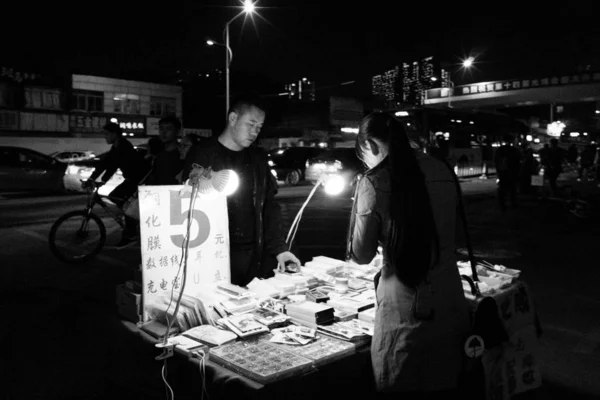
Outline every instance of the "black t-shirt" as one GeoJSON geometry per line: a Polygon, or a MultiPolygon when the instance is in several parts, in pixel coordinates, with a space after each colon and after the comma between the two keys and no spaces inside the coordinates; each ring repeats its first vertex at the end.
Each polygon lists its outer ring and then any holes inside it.
{"type": "Polygon", "coordinates": [[[253,189],[254,185],[254,178],[252,162],[250,151],[246,149],[239,151],[233,151],[225,147],[219,141],[218,148],[220,158],[223,162],[223,169],[231,169],[236,172],[239,178],[239,185],[236,191],[227,198],[228,209],[230,241],[232,250],[250,248],[254,245],[255,237],[255,218],[253,189]]]}
{"type": "Polygon", "coordinates": [[[174,185],[178,184],[176,177],[183,168],[183,162],[180,157],[180,154],[178,149],[167,151],[163,151],[156,156],[153,168],[153,179],[150,184],[159,185],[174,185]]]}

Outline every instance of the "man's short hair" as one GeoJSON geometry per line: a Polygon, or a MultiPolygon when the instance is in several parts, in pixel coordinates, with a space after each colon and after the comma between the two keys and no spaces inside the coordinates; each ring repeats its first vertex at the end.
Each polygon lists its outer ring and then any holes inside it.
{"type": "Polygon", "coordinates": [[[170,115],[165,117],[164,117],[159,120],[159,126],[163,124],[172,124],[178,132],[179,131],[180,131],[182,126],[181,121],[176,116],[170,115]]]}
{"type": "Polygon", "coordinates": [[[247,93],[236,98],[230,107],[228,115],[233,112],[239,115],[243,114],[250,109],[254,107],[266,113],[267,109],[264,101],[258,94],[252,93],[247,93]]]}
{"type": "Polygon", "coordinates": [[[116,134],[121,137],[123,133],[122,130],[118,124],[111,122],[109,122],[103,126],[103,130],[116,134]]]}

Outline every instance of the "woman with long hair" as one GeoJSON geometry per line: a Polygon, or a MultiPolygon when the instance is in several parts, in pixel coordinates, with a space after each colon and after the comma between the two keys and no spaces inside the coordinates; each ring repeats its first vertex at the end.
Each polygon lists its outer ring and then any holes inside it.
{"type": "Polygon", "coordinates": [[[383,252],[383,266],[375,281],[377,297],[377,305],[374,334],[371,347],[371,355],[377,391],[384,394],[403,392],[402,399],[444,397],[457,390],[463,359],[463,344],[469,330],[469,313],[455,259],[455,228],[457,209],[457,192],[451,170],[441,162],[413,148],[401,123],[387,113],[371,113],[362,120],[356,142],[356,153],[368,168],[357,184],[348,236],[347,259],[358,264],[369,264],[381,245],[383,252]]]}

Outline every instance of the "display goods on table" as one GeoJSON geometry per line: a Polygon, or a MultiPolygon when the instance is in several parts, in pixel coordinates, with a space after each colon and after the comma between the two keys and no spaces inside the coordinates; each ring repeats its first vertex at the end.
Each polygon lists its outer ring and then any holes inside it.
{"type": "Polygon", "coordinates": [[[314,341],[308,344],[301,346],[291,344],[275,343],[271,341],[274,336],[273,332],[261,336],[260,340],[264,342],[268,342],[272,345],[280,348],[284,350],[307,358],[313,361],[315,366],[319,366],[334,361],[352,354],[355,352],[355,345],[349,342],[340,340],[322,335],[317,335],[314,341]]]}
{"type": "Polygon", "coordinates": [[[211,350],[211,361],[223,366],[260,383],[266,384],[308,371],[312,368],[312,360],[281,349],[266,342],[254,339],[240,341],[215,348],[211,350]]]}

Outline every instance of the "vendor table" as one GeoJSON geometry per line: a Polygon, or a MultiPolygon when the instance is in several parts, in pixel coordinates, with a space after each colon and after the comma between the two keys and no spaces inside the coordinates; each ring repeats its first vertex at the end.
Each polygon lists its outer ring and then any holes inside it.
{"type": "MultiPolygon", "coordinates": [[[[538,336],[540,332],[533,301],[526,284],[519,280],[509,286],[481,298],[468,300],[474,309],[482,309],[482,304],[498,311],[495,321],[483,320],[480,327],[475,327],[486,340],[486,349],[482,358],[485,374],[487,399],[500,400],[509,399],[515,395],[541,386],[541,375],[537,359],[538,336]]],[[[204,382],[210,399],[315,399],[331,399],[332,394],[349,398],[372,398],[374,394],[373,378],[370,357],[369,346],[364,346],[352,354],[304,373],[267,384],[258,383],[211,361],[206,361],[204,382]]],[[[164,384],[160,375],[163,362],[154,359],[162,352],[154,345],[159,342],[132,322],[117,320],[122,332],[118,340],[121,351],[132,353],[130,358],[136,358],[135,367],[120,372],[125,376],[135,375],[134,385],[143,385],[149,392],[164,395],[164,384]]],[[[201,398],[203,387],[199,361],[177,354],[167,359],[168,373],[167,380],[172,387],[178,399],[201,398]]]]}
{"type": "MultiPolygon", "coordinates": [[[[323,399],[343,395],[353,398],[361,397],[370,398],[374,395],[373,379],[370,358],[369,346],[363,346],[354,353],[345,357],[302,374],[264,385],[247,378],[217,364],[209,360],[205,364],[205,377],[206,389],[211,400],[221,399],[323,399]]],[[[167,360],[168,370],[167,380],[172,387],[177,399],[188,398],[201,399],[202,383],[199,360],[176,354],[167,360]]],[[[136,324],[126,321],[121,321],[129,342],[135,341],[142,344],[143,350],[138,346],[138,357],[142,356],[147,360],[152,360],[151,367],[154,371],[151,375],[151,385],[155,390],[163,384],[160,374],[163,362],[153,359],[162,352],[155,347],[157,340],[138,328],[136,324]]]]}

